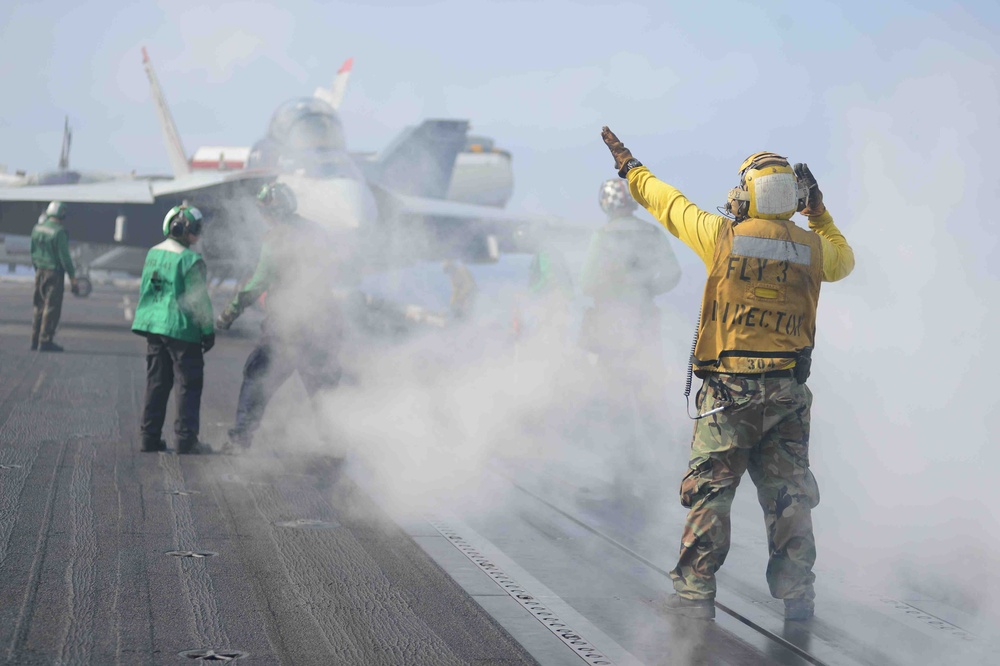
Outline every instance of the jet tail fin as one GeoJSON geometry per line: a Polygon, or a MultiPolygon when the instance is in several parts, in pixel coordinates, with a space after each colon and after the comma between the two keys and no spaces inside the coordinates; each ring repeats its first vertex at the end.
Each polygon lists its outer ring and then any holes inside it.
{"type": "Polygon", "coordinates": [[[142,50],[144,67],[150,82],[151,90],[159,121],[163,134],[168,156],[174,176],[178,177],[190,174],[191,170],[175,124],[168,107],[146,49],[143,46],[142,50]]]}
{"type": "Polygon", "coordinates": [[[338,71],[333,83],[329,89],[317,88],[314,93],[315,97],[326,102],[336,110],[339,108],[344,96],[353,65],[353,58],[348,58],[338,71]]]}
{"type": "Polygon", "coordinates": [[[68,121],[68,116],[65,116],[64,130],[60,155],[58,166],[59,170],[68,170],[69,166],[69,161],[72,133],[68,121]]]}
{"type": "Polygon", "coordinates": [[[369,175],[376,182],[391,191],[402,194],[442,199],[446,197],[451,180],[457,155],[464,148],[469,127],[468,120],[425,120],[420,126],[406,128],[369,166],[369,175]]]}

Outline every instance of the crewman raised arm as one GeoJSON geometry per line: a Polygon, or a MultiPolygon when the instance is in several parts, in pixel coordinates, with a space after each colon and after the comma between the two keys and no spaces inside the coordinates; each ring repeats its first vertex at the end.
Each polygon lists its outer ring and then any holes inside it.
{"type": "Polygon", "coordinates": [[[854,253],[827,210],[815,179],[805,163],[791,166],[786,158],[769,152],[754,153],[739,168],[739,185],[730,190],[725,210],[729,216],[705,212],[643,166],[606,126],[601,135],[613,156],[619,176],[627,179],[632,196],[668,230],[701,257],[708,272],[692,363],[695,373],[705,381],[696,398],[697,415],[689,466],[680,488],[681,504],[689,509],[677,563],[670,573],[676,591],[662,606],[669,613],[707,620],[715,617],[716,575],[730,547],[730,512],[736,489],[748,469],[765,516],[769,553],[766,575],[771,595],[784,601],[786,620],[806,620],[814,615],[815,545],[810,512],[819,502],[818,486],[808,464],[811,393],[806,386],[815,339],[816,313],[821,283],[844,279],[854,268],[854,253]],[[790,221],[796,210],[808,218],[809,231],[790,221]]]}

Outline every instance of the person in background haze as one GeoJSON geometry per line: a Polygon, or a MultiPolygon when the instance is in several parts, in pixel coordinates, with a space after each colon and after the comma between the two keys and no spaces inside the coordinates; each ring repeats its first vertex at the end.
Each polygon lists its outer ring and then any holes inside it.
{"type": "Polygon", "coordinates": [[[264,238],[260,257],[254,274],[220,316],[216,324],[219,329],[228,330],[245,309],[265,296],[265,319],[260,340],[245,362],[234,427],[229,430],[224,452],[237,455],[249,448],[267,405],[279,387],[296,371],[311,396],[321,389],[336,388],[341,378],[339,354],[344,332],[344,324],[340,305],[334,296],[333,289],[341,261],[325,230],[297,215],[297,201],[291,189],[283,183],[264,184],[257,197],[258,209],[271,227],[264,238]]]}
{"type": "Polygon", "coordinates": [[[637,205],[624,181],[615,178],[601,184],[598,202],[608,221],[592,235],[581,276],[581,290],[595,302],[585,313],[581,328],[580,346],[595,357],[602,390],[601,406],[613,425],[613,437],[617,441],[624,437],[630,443],[616,448],[614,499],[620,502],[641,496],[642,477],[657,468],[654,453],[666,432],[661,405],[665,392],[660,311],[653,299],[674,288],[680,280],[681,270],[665,233],[659,228],[634,216],[637,205]]]}
{"type": "Polygon", "coordinates": [[[452,289],[450,300],[450,307],[453,317],[457,320],[464,320],[469,318],[473,311],[478,293],[478,287],[472,274],[466,266],[459,261],[447,260],[442,265],[444,272],[449,275],[452,289]]]}
{"type": "Polygon", "coordinates": [[[540,344],[544,346],[565,347],[571,319],[575,291],[570,269],[562,252],[542,235],[527,227],[522,227],[514,233],[521,250],[534,252],[528,271],[528,284],[526,292],[518,297],[514,307],[513,324],[515,337],[521,341],[540,344]]]}
{"type": "Polygon", "coordinates": [[[57,201],[52,201],[32,231],[30,239],[30,252],[36,275],[33,300],[34,308],[30,349],[45,352],[62,352],[63,348],[53,340],[61,315],[65,275],[69,276],[73,293],[77,293],[78,286],[73,262],[69,252],[68,235],[62,223],[67,213],[67,204],[57,201]]]}

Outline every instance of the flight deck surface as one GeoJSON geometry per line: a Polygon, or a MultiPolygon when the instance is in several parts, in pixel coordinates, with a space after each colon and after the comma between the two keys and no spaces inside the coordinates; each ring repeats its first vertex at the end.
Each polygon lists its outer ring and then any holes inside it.
{"type": "MultiPolygon", "coordinates": [[[[137,426],[144,387],[144,341],[127,327],[128,292],[100,286],[89,299],[67,299],[57,340],[67,348],[61,355],[28,352],[31,293],[27,281],[0,281],[0,661],[16,664],[240,662],[302,664],[844,664],[991,663],[999,655],[963,613],[937,599],[880,595],[836,570],[819,570],[817,618],[805,623],[786,623],[765,585],[763,531],[750,503],[737,505],[732,552],[720,577],[719,612],[715,623],[669,621],[655,606],[672,589],[665,571],[671,563],[684,510],[668,501],[647,516],[623,512],[600,502],[569,501],[602,484],[568,462],[527,456],[493,458],[471,486],[497,501],[457,503],[444,496],[413,514],[382,498],[365,464],[340,461],[320,449],[259,440],[248,456],[145,454],[138,452],[137,426]]],[[[220,445],[233,413],[243,362],[253,345],[252,335],[223,337],[208,355],[202,413],[202,439],[220,445]]]]}

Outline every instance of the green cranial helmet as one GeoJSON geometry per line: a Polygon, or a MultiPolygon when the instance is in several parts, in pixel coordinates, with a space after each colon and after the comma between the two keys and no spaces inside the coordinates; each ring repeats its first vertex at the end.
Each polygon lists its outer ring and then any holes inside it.
{"type": "Polygon", "coordinates": [[[63,202],[57,201],[53,201],[48,204],[45,215],[49,217],[60,219],[65,219],[67,212],[67,205],[63,202]]]}
{"type": "Polygon", "coordinates": [[[197,208],[186,204],[182,204],[171,208],[164,218],[163,225],[163,232],[164,236],[177,239],[181,238],[187,233],[201,235],[203,216],[197,208]]]}
{"type": "Polygon", "coordinates": [[[275,182],[265,184],[258,193],[257,198],[258,204],[263,211],[274,217],[284,217],[294,214],[297,208],[297,201],[294,193],[287,184],[275,182]]]}

